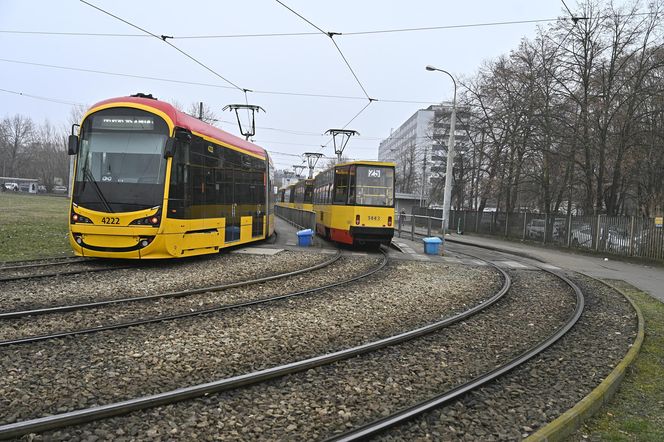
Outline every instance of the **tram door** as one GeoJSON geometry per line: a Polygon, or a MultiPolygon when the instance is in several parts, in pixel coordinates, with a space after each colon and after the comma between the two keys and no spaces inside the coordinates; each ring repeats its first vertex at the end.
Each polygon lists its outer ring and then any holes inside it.
{"type": "Polygon", "coordinates": [[[225,216],[226,222],[225,227],[225,241],[226,243],[240,240],[241,232],[241,219],[240,208],[238,202],[238,196],[236,178],[237,180],[238,171],[231,168],[226,168],[224,170],[228,176],[228,181],[225,186],[226,195],[225,216]]]}

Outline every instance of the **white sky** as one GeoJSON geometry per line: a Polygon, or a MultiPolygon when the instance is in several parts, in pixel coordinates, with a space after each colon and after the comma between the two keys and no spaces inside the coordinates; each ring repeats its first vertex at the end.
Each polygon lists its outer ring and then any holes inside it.
{"type": "MultiPolygon", "coordinates": [[[[7,62],[12,60],[230,86],[158,39],[147,37],[112,37],[36,35],[0,33],[0,89],[90,105],[107,98],[145,92],[167,101],[176,100],[188,107],[190,103],[202,101],[214,108],[224,130],[238,134],[233,115],[220,110],[226,103],[244,103],[244,94],[237,90],[62,70],[7,62]]],[[[456,76],[471,76],[483,62],[515,49],[522,38],[535,36],[537,23],[483,27],[334,37],[371,98],[432,102],[452,99],[452,84],[448,77],[423,69],[427,63],[447,70],[456,76]]],[[[170,41],[240,87],[254,90],[325,94],[361,97],[365,96],[328,37],[321,35],[257,38],[177,39],[170,41]]],[[[526,20],[549,19],[565,15],[561,0],[477,0],[455,1],[417,0],[326,1],[284,0],[284,3],[326,31],[343,32],[526,20]]],[[[220,1],[124,0],[89,0],[96,5],[154,33],[176,36],[316,32],[314,28],[273,0],[220,1]]],[[[255,142],[271,151],[278,169],[302,162],[295,156],[307,151],[317,151],[330,137],[319,135],[331,128],[342,127],[366,104],[367,100],[332,99],[249,93],[249,103],[262,106],[268,113],[258,115],[255,142]]],[[[141,32],[76,0],[0,0],[0,31],[35,31],[138,34],[141,32]]],[[[348,128],[358,130],[362,136],[351,139],[345,154],[352,158],[376,158],[379,142],[424,104],[378,102],[372,104],[348,128]]],[[[18,113],[29,116],[37,122],[67,123],[71,106],[0,92],[0,118],[18,113]]],[[[333,157],[331,145],[321,151],[333,157]]]]}

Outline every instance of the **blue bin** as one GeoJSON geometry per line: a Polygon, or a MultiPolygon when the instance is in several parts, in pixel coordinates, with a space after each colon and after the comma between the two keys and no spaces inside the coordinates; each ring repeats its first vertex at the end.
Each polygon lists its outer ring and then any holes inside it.
{"type": "Polygon", "coordinates": [[[298,242],[298,246],[303,247],[307,247],[312,245],[313,230],[311,229],[306,229],[297,232],[298,242]]]}
{"type": "Polygon", "coordinates": [[[424,246],[424,250],[425,254],[432,255],[436,255],[440,254],[440,247],[443,242],[444,241],[437,237],[429,237],[423,238],[424,246]]]}

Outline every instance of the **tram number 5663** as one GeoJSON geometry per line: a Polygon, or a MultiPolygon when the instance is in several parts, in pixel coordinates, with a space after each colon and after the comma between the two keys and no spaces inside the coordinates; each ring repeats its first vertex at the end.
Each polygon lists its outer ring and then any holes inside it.
{"type": "Polygon", "coordinates": [[[373,178],[380,178],[381,176],[381,170],[379,169],[368,169],[368,177],[373,178]]]}
{"type": "Polygon", "coordinates": [[[119,218],[117,217],[103,217],[101,220],[103,224],[119,224],[119,218]]]}

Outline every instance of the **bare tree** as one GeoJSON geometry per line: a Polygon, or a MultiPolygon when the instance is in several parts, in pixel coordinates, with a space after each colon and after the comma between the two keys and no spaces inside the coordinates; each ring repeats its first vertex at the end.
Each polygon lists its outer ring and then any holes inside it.
{"type": "Polygon", "coordinates": [[[28,117],[17,114],[12,117],[6,117],[0,124],[0,138],[2,147],[3,167],[3,176],[15,176],[19,174],[23,155],[33,135],[34,127],[32,120],[28,117]]]}

